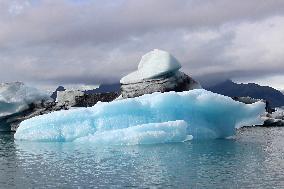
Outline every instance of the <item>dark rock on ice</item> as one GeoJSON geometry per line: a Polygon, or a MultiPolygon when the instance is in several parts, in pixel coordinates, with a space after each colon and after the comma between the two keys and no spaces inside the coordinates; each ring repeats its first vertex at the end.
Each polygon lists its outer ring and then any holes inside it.
{"type": "Polygon", "coordinates": [[[159,77],[160,78],[147,79],[144,80],[136,83],[122,84],[121,88],[121,92],[122,98],[131,98],[139,96],[146,94],[150,94],[156,92],[165,92],[174,91],[178,92],[190,90],[197,88],[201,88],[200,87],[199,83],[187,75],[181,72],[178,72],[174,73],[169,73],[159,77]]]}

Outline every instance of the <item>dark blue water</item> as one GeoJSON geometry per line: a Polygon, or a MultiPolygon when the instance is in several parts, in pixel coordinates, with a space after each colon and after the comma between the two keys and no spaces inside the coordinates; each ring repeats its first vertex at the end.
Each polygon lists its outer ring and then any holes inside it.
{"type": "Polygon", "coordinates": [[[169,144],[152,145],[100,147],[89,145],[75,145],[71,143],[43,143],[14,141],[12,134],[5,133],[0,134],[0,188],[123,188],[127,187],[140,188],[284,188],[284,128],[250,128],[239,131],[235,139],[227,140],[216,140],[169,144]]]}

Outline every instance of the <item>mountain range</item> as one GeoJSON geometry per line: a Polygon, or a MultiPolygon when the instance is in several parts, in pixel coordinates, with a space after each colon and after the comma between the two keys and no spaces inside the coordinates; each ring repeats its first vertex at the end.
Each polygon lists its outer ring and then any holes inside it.
{"type": "MultiPolygon", "coordinates": [[[[120,85],[122,84],[118,83],[114,83],[112,84],[103,84],[99,85],[99,87],[95,89],[89,90],[85,90],[84,93],[87,94],[104,93],[108,93],[120,91],[120,85]]],[[[50,97],[55,100],[56,100],[57,96],[57,92],[60,91],[65,91],[66,89],[62,86],[58,86],[56,90],[54,91],[50,97]]]]}
{"type": "Polygon", "coordinates": [[[253,83],[243,84],[244,83],[239,84],[235,83],[234,82],[230,80],[225,80],[227,81],[222,82],[210,87],[207,87],[204,89],[227,96],[234,97],[245,97],[247,96],[258,99],[263,99],[267,100],[270,104],[271,107],[279,107],[284,106],[284,97],[283,93],[271,87],[267,86],[261,86],[257,84],[253,83]]]}

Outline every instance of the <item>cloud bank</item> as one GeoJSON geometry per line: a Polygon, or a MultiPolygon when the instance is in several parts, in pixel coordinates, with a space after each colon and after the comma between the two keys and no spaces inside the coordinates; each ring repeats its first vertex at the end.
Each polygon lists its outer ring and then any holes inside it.
{"type": "Polygon", "coordinates": [[[140,57],[147,52],[155,48],[159,48],[170,52],[179,59],[183,66],[183,71],[207,84],[230,78],[246,78],[253,80],[264,77],[269,83],[269,78],[277,76],[284,82],[284,52],[284,1],[280,0],[241,0],[237,1],[219,0],[207,0],[203,1],[191,0],[145,0],[141,1],[131,0],[103,1],[93,0],[64,0],[60,1],[44,0],[0,0],[0,81],[13,81],[17,80],[42,85],[54,84],[54,85],[75,83],[94,84],[105,82],[109,83],[118,81],[124,75],[136,69],[140,57]]]}

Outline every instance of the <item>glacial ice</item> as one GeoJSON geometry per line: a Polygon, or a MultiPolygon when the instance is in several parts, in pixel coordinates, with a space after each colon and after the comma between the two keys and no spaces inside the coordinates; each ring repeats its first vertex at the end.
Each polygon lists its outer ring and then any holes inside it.
{"type": "Polygon", "coordinates": [[[190,135],[195,139],[207,139],[224,138],[234,135],[236,127],[247,125],[262,124],[260,116],[265,110],[265,104],[262,102],[257,102],[253,104],[244,104],[233,100],[229,97],[224,96],[201,89],[190,90],[192,91],[177,92],[157,93],[149,94],[134,98],[121,100],[110,102],[100,102],[93,106],[93,107],[59,111],[31,118],[22,122],[15,135],[16,140],[45,141],[56,141],[93,142],[97,144],[141,144],[171,142],[180,142],[186,140],[190,135]]]}
{"type": "Polygon", "coordinates": [[[151,79],[165,74],[171,72],[175,72],[181,68],[181,66],[177,59],[169,53],[165,51],[157,49],[154,49],[154,50],[147,53],[148,54],[143,55],[138,66],[138,70],[129,74],[121,79],[120,83],[124,84],[135,83],[145,79],[151,79]]]}
{"type": "Polygon", "coordinates": [[[175,142],[179,142],[193,139],[192,136],[187,134],[186,130],[188,125],[185,121],[181,120],[172,121],[161,123],[151,123],[139,125],[126,128],[107,131],[97,132],[95,134],[84,137],[79,138],[74,141],[77,142],[82,142],[80,143],[90,142],[97,145],[126,145],[147,144],[164,143],[175,142]]]}
{"type": "Polygon", "coordinates": [[[0,86],[0,117],[6,116],[12,114],[22,111],[28,108],[28,105],[33,102],[39,101],[43,99],[49,99],[49,95],[38,90],[38,89],[31,87],[27,86],[20,82],[14,82],[12,83],[1,83],[0,86]]]}
{"type": "Polygon", "coordinates": [[[70,107],[71,106],[72,106],[76,104],[76,97],[83,96],[84,94],[84,92],[79,90],[66,90],[64,91],[57,91],[57,93],[56,102],[60,105],[62,105],[66,103],[67,101],[70,107]]]}

